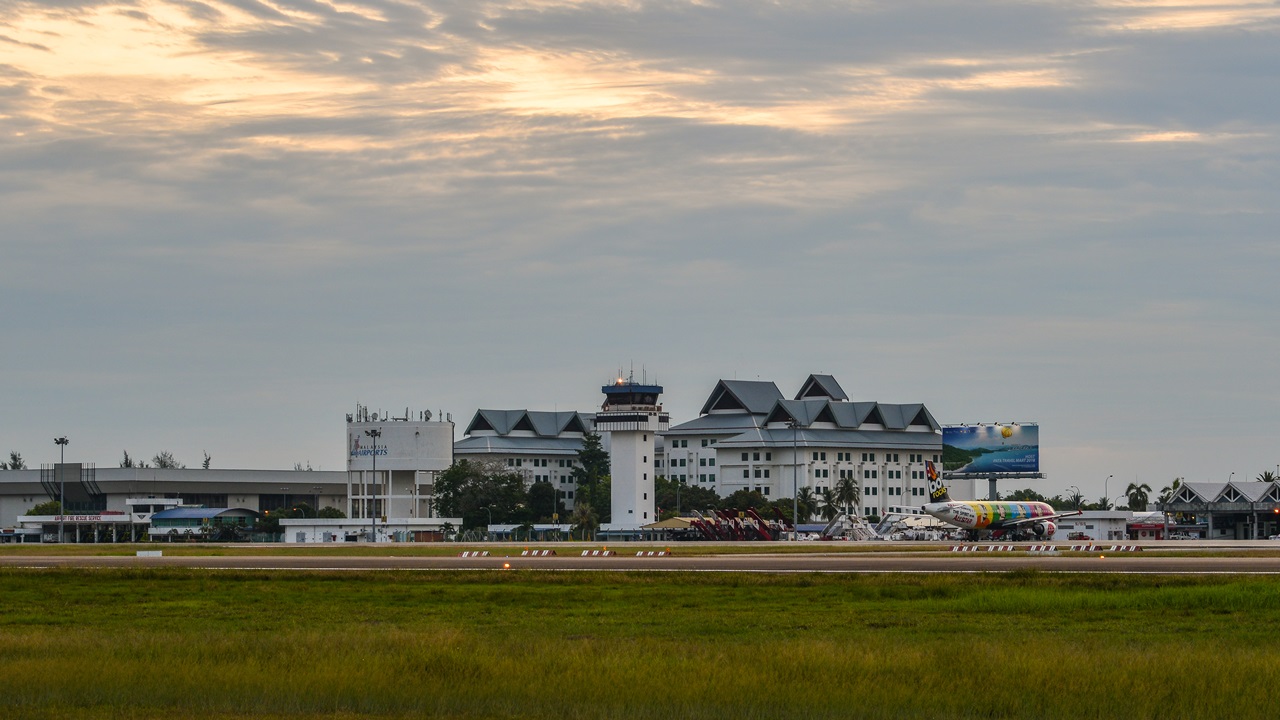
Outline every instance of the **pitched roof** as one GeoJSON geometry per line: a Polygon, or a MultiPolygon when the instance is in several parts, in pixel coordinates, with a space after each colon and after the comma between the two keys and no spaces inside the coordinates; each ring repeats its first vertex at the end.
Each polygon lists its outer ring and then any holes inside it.
{"type": "Polygon", "coordinates": [[[705,415],[715,410],[735,410],[755,414],[766,414],[773,406],[774,402],[785,397],[773,382],[760,381],[727,380],[721,379],[718,383],[699,413],[705,415]]]}
{"type": "Polygon", "coordinates": [[[811,374],[805,382],[795,397],[796,400],[818,397],[824,397],[839,401],[845,401],[849,399],[847,395],[832,375],[811,374]]]}
{"type": "Polygon", "coordinates": [[[479,409],[463,434],[470,435],[474,432],[490,431],[504,437],[514,431],[522,431],[531,432],[542,437],[554,437],[563,432],[586,432],[588,424],[579,413],[572,411],[555,412],[519,410],[501,410],[479,409]]]}

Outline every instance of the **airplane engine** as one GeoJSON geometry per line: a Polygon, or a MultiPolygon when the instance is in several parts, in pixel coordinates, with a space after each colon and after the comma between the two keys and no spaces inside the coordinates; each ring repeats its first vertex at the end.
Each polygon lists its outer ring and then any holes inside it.
{"type": "Polygon", "coordinates": [[[1033,533],[1039,538],[1050,538],[1056,531],[1056,524],[1051,521],[1036,522],[1032,527],[1033,533]]]}

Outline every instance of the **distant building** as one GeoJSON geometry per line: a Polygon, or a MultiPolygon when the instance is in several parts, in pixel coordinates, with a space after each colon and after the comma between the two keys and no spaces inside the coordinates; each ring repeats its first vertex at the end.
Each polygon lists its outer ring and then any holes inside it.
{"type": "Polygon", "coordinates": [[[453,444],[455,459],[497,463],[510,471],[523,475],[527,485],[541,481],[549,482],[554,486],[567,509],[574,507],[576,487],[573,476],[585,434],[593,429],[593,416],[572,411],[555,412],[522,410],[496,410],[482,409],[477,411],[464,431],[464,438],[453,444]]]}
{"type": "MultiPolygon", "coordinates": [[[[939,461],[942,450],[941,427],[923,404],[894,404],[852,401],[832,375],[814,375],[807,378],[793,399],[786,399],[773,382],[720,380],[704,404],[699,417],[661,432],[662,443],[656,472],[688,484],[708,488],[724,496],[743,489],[754,490],[770,498],[792,497],[796,488],[808,488],[816,495],[833,488],[842,477],[855,481],[861,490],[860,510],[865,516],[908,511],[927,501],[926,460],[939,461]]],[[[972,481],[961,481],[951,488],[951,495],[959,500],[973,498],[972,481]]]]}

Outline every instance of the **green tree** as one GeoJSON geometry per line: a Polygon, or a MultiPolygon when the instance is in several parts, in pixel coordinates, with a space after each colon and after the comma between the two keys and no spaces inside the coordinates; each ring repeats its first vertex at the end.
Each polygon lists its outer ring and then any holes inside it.
{"type": "Polygon", "coordinates": [[[554,515],[564,515],[564,508],[555,487],[549,481],[539,481],[532,484],[528,490],[528,507],[535,522],[551,522],[554,515]]]}
{"type": "Polygon", "coordinates": [[[32,507],[24,515],[33,516],[61,515],[61,503],[57,500],[49,500],[32,507]]]}
{"type": "Polygon", "coordinates": [[[464,528],[473,528],[487,525],[491,516],[494,524],[526,521],[532,518],[522,476],[497,463],[460,460],[438,476],[435,485],[436,503],[441,515],[464,518],[464,528]]]}
{"type": "Polygon", "coordinates": [[[123,453],[123,458],[119,466],[119,467],[124,468],[135,468],[135,462],[126,449],[123,453]]]}
{"type": "Polygon", "coordinates": [[[818,498],[814,493],[811,487],[806,487],[800,488],[796,498],[798,507],[799,519],[799,523],[806,523],[810,522],[818,507],[818,498]]]}
{"type": "Polygon", "coordinates": [[[701,510],[719,506],[721,498],[713,490],[671,479],[660,475],[655,480],[655,495],[660,520],[676,516],[677,509],[686,516],[693,510],[701,510]]]}
{"type": "Polygon", "coordinates": [[[593,536],[599,525],[599,519],[593,508],[586,502],[577,502],[571,516],[571,536],[581,540],[587,540],[593,536]]]}
{"type": "Polygon", "coordinates": [[[595,433],[586,433],[583,439],[583,447],[578,453],[577,464],[573,470],[573,477],[577,487],[576,505],[584,500],[597,512],[598,522],[606,523],[610,521],[611,494],[609,456],[602,446],[600,436],[595,433]]]}
{"type": "Polygon", "coordinates": [[[1012,501],[1023,502],[1047,502],[1047,498],[1041,494],[1031,489],[1027,489],[1017,490],[1007,495],[1004,499],[1012,501]]]}
{"type": "Polygon", "coordinates": [[[745,510],[749,508],[759,509],[768,506],[769,500],[761,493],[745,488],[734,492],[722,499],[720,503],[720,510],[745,510]]]}
{"type": "Polygon", "coordinates": [[[10,458],[8,463],[0,463],[0,470],[18,470],[27,469],[25,462],[20,454],[16,451],[11,451],[9,457],[10,458]]]}
{"type": "Polygon", "coordinates": [[[1273,483],[1280,479],[1280,475],[1278,475],[1274,472],[1270,471],[1265,471],[1256,478],[1260,482],[1273,483]]]}
{"type": "Polygon", "coordinates": [[[842,510],[849,515],[856,515],[856,506],[860,504],[861,496],[861,490],[856,479],[849,474],[838,480],[835,489],[836,498],[842,510]]]}
{"type": "Polygon", "coordinates": [[[840,502],[834,490],[829,487],[824,487],[818,495],[820,502],[819,510],[824,520],[830,521],[834,519],[840,511],[840,502]]]}
{"type": "Polygon", "coordinates": [[[184,469],[186,466],[176,460],[171,452],[167,451],[162,451],[153,456],[152,463],[154,467],[162,469],[184,469]]]}
{"type": "Polygon", "coordinates": [[[1157,504],[1161,506],[1169,502],[1176,493],[1181,487],[1184,481],[1183,477],[1177,477],[1168,485],[1162,488],[1157,499],[1157,504]]]}
{"type": "Polygon", "coordinates": [[[1125,494],[1128,498],[1128,506],[1131,511],[1140,512],[1146,510],[1149,500],[1149,494],[1153,488],[1144,483],[1141,484],[1131,483],[1126,487],[1125,494]]]}
{"type": "Polygon", "coordinates": [[[211,456],[206,452],[204,452],[204,459],[202,463],[202,469],[210,469],[211,461],[211,456]]]}
{"type": "Polygon", "coordinates": [[[331,506],[327,506],[322,508],[318,511],[316,516],[319,518],[334,519],[339,519],[346,518],[345,513],[339,509],[331,506]]]}

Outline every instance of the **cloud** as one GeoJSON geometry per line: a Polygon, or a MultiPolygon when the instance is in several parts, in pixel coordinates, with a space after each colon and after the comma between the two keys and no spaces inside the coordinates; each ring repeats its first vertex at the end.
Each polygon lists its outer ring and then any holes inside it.
{"type": "MultiPolygon", "coordinates": [[[[0,328],[32,348],[7,366],[31,426],[43,428],[83,404],[174,416],[170,396],[208,409],[200,431],[217,432],[228,447],[284,404],[319,420],[298,420],[298,457],[245,450],[242,463],[287,467],[300,458],[338,457],[325,435],[351,401],[412,394],[464,416],[477,406],[594,406],[596,378],[633,359],[670,380],[672,413],[687,418],[718,376],[793,378],[824,369],[869,395],[928,403],[948,421],[995,413],[1052,418],[1064,446],[1084,446],[1101,406],[1132,421],[1146,403],[1162,412],[1161,437],[1132,440],[1154,449],[1203,405],[1277,396],[1264,362],[1279,334],[1267,289],[1275,259],[1278,81],[1274,6],[1251,2],[939,3],[486,2],[66,0],[0,5],[0,216],[5,218],[0,298],[10,308],[0,328]]],[[[181,421],[141,429],[180,449],[181,421]]],[[[1208,472],[1209,461],[1188,455],[1176,461],[1208,472]]],[[[1255,424],[1274,428],[1274,418],[1249,410],[1255,424]]]]}

